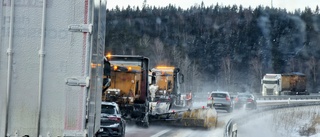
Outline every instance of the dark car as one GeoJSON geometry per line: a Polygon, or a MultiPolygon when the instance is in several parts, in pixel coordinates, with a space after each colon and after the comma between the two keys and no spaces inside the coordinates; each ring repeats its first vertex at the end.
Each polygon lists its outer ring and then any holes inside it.
{"type": "Polygon", "coordinates": [[[99,137],[106,137],[104,136],[111,137],[124,137],[125,135],[126,122],[121,116],[121,114],[118,105],[114,102],[102,102],[101,107],[101,126],[100,130],[98,134],[99,137]]]}
{"type": "Polygon", "coordinates": [[[229,93],[224,91],[213,91],[209,96],[207,104],[207,107],[213,107],[217,110],[225,110],[230,113],[231,112],[233,111],[234,104],[229,93]]]}
{"type": "Polygon", "coordinates": [[[257,103],[253,94],[240,94],[236,96],[234,100],[235,104],[235,108],[243,108],[245,106],[246,109],[256,109],[257,107],[257,103]]]}

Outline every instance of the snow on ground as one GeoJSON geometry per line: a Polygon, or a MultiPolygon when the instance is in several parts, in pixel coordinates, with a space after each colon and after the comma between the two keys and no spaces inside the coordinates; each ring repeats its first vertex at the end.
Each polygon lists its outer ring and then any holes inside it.
{"type": "Polygon", "coordinates": [[[281,109],[263,112],[256,114],[252,114],[248,113],[246,116],[239,120],[238,133],[238,137],[258,137],[256,136],[263,137],[299,137],[303,136],[316,137],[320,137],[320,106],[309,106],[307,107],[301,107],[281,109]]]}

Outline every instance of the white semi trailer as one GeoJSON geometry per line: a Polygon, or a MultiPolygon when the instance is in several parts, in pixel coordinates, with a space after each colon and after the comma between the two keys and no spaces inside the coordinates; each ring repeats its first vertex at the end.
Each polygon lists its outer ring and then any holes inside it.
{"type": "Polygon", "coordinates": [[[306,83],[307,78],[306,78],[305,74],[298,72],[291,72],[293,73],[275,74],[265,74],[262,80],[261,79],[262,89],[262,94],[263,96],[272,95],[279,95],[283,94],[288,95],[309,95],[309,92],[307,92],[306,87],[307,83],[306,83]]]}
{"type": "Polygon", "coordinates": [[[0,0],[0,128],[0,137],[37,137],[41,136],[52,137],[93,137],[100,128],[100,117],[103,68],[103,63],[105,40],[106,12],[106,0],[0,0]]]}

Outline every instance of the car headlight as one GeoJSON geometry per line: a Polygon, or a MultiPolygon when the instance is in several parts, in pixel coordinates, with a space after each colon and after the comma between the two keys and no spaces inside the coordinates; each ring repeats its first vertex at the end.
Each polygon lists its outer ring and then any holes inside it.
{"type": "Polygon", "coordinates": [[[100,128],[99,131],[102,132],[104,131],[103,128],[100,128]]]}

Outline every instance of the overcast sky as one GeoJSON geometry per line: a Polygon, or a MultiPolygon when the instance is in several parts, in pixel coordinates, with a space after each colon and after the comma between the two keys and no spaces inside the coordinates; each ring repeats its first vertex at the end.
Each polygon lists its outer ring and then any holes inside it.
{"type": "MultiPolygon", "coordinates": [[[[320,6],[320,0],[147,0],[147,4],[150,5],[158,7],[161,6],[161,7],[169,5],[170,3],[178,7],[178,6],[184,9],[186,9],[196,4],[200,5],[202,1],[204,2],[205,6],[216,5],[214,4],[219,3],[219,5],[235,5],[233,4],[240,5],[240,4],[244,7],[249,7],[249,6],[253,7],[253,8],[258,6],[259,5],[267,6],[271,6],[271,3],[273,3],[273,7],[278,7],[285,8],[289,11],[294,11],[294,9],[299,9],[299,8],[304,11],[305,7],[309,7],[313,10],[315,10],[317,4],[318,5],[320,6]]],[[[107,8],[110,9],[114,8],[117,4],[120,8],[129,6],[130,5],[131,7],[136,6],[142,7],[142,4],[144,0],[107,0],[107,8]]]]}

